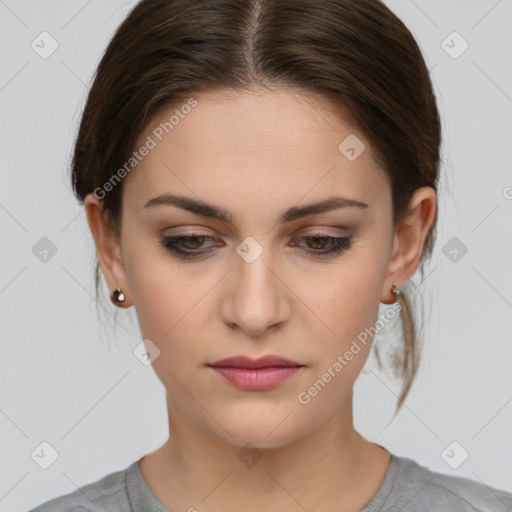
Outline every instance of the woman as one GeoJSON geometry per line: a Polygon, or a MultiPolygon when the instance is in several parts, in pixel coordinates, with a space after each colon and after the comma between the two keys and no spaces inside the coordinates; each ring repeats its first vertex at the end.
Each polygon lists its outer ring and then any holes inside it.
{"type": "Polygon", "coordinates": [[[512,508],[512,495],[465,478],[438,474],[361,436],[353,427],[352,388],[366,361],[379,326],[381,302],[402,319],[404,345],[393,361],[404,382],[397,409],[404,403],[417,369],[419,350],[409,302],[400,290],[432,252],[437,215],[437,190],[441,133],[439,116],[427,68],[415,40],[399,19],[379,0],[221,0],[141,0],[118,29],[101,60],[83,115],[71,167],[75,195],[83,203],[113,304],[125,309],[134,305],[145,345],[139,356],[151,363],[166,390],[170,433],[167,443],[124,469],[42,505],[32,512],[79,510],[132,511],[328,511],[504,511],[512,508]]]}

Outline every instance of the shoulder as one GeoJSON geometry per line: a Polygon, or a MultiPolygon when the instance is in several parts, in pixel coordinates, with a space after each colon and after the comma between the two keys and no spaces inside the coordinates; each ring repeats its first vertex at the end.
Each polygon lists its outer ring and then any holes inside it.
{"type": "Polygon", "coordinates": [[[137,462],[134,462],[127,468],[108,474],[93,482],[82,486],[71,493],[54,498],[41,504],[28,512],[90,512],[100,510],[103,512],[124,512],[131,509],[126,486],[126,476],[128,472],[137,462]]]}
{"type": "Polygon", "coordinates": [[[409,458],[394,456],[398,463],[397,477],[395,481],[388,500],[383,508],[386,512],[427,510],[433,512],[512,512],[512,493],[489,486],[484,483],[464,477],[439,473],[409,458]]]}

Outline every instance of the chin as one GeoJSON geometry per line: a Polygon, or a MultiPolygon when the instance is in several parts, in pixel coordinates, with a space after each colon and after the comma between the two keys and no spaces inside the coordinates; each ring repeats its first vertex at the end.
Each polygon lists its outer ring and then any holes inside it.
{"type": "Polygon", "coordinates": [[[218,419],[219,423],[209,422],[210,428],[216,435],[234,446],[241,447],[252,446],[253,448],[266,449],[279,448],[292,444],[315,429],[316,425],[311,425],[309,429],[304,425],[298,424],[297,410],[293,410],[290,406],[263,404],[253,405],[248,409],[244,407],[242,409],[234,407],[229,412],[228,408],[223,408],[223,414],[213,416],[218,419]],[[226,425],[226,430],[222,429],[219,425],[226,425]]]}
{"type": "Polygon", "coordinates": [[[279,434],[274,434],[268,435],[271,429],[265,430],[259,430],[252,428],[244,428],[242,427],[235,431],[231,431],[232,437],[227,436],[222,431],[222,438],[240,450],[255,450],[278,449],[289,445],[300,439],[300,435],[295,431],[284,431],[279,434]]]}

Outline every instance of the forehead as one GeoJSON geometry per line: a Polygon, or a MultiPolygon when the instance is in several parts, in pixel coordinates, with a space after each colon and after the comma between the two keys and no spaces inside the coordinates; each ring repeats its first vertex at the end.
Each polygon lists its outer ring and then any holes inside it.
{"type": "Polygon", "coordinates": [[[242,193],[276,199],[284,193],[297,201],[307,193],[310,200],[336,192],[358,199],[365,198],[366,202],[382,193],[382,187],[387,185],[385,176],[375,163],[369,144],[364,135],[358,130],[325,98],[288,89],[254,89],[241,92],[221,90],[193,94],[160,110],[150,121],[139,137],[136,148],[149,144],[151,148],[128,177],[125,193],[141,207],[145,201],[154,195],[179,189],[184,193],[192,193],[214,202],[218,194],[225,198],[242,193]]]}

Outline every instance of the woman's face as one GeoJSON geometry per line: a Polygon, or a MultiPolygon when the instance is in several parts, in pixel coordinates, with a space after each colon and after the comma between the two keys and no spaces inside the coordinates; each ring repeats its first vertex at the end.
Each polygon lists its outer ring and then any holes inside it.
{"type": "Polygon", "coordinates": [[[152,364],[167,391],[169,414],[235,444],[251,442],[260,447],[275,447],[290,443],[316,430],[335,416],[338,422],[349,418],[353,385],[367,358],[372,339],[368,334],[378,318],[379,302],[392,299],[389,265],[394,247],[390,186],[373,160],[364,135],[343,121],[321,98],[299,96],[289,91],[217,92],[192,95],[196,102],[171,107],[154,118],[140,138],[136,150],[145,144],[150,150],[124,180],[120,264],[105,270],[111,289],[120,286],[136,310],[143,338],[157,346],[160,352],[152,364]],[[222,359],[242,355],[253,359],[273,354],[302,365],[286,379],[266,389],[243,389],[209,366],[222,359]],[[329,208],[315,207],[305,216],[299,214],[306,205],[320,204],[336,196],[367,205],[329,208]],[[187,198],[190,209],[165,201],[165,194],[187,198]],[[341,237],[341,252],[330,252],[341,237]],[[194,257],[186,258],[172,251],[172,247],[194,257]],[[223,211],[225,220],[207,214],[223,211]],[[171,237],[193,237],[173,241],[171,237]]]}

